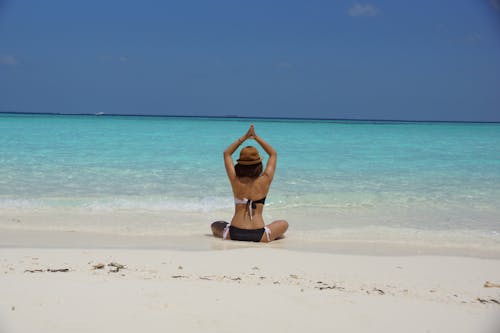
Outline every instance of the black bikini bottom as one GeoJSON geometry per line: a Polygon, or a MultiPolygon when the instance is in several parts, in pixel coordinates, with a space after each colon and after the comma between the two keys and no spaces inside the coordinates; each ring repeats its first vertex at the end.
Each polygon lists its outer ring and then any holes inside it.
{"type": "Polygon", "coordinates": [[[229,232],[231,240],[246,241],[260,242],[265,231],[265,228],[255,229],[242,229],[232,226],[229,227],[229,232]]]}

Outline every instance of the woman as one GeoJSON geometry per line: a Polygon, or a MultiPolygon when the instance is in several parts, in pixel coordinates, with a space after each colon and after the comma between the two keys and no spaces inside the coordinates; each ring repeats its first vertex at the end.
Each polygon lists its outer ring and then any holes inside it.
{"type": "Polygon", "coordinates": [[[267,242],[280,238],[288,228],[288,223],[284,220],[275,221],[266,226],[262,217],[263,207],[275,172],[277,157],[276,151],[266,142],[255,133],[254,127],[252,124],[246,134],[230,145],[224,152],[224,161],[227,174],[233,191],[235,203],[235,213],[230,223],[219,221],[212,223],[211,227],[214,236],[228,239],[244,241],[267,242]],[[261,158],[257,149],[251,146],[244,147],[240,152],[240,156],[235,167],[231,156],[241,144],[248,139],[255,139],[269,156],[265,170],[262,172],[263,167],[261,158]]]}

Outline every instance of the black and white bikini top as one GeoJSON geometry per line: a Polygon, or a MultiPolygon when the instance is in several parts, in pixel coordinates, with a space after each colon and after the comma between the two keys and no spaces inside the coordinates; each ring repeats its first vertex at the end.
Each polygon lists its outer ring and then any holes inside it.
{"type": "Polygon", "coordinates": [[[250,219],[252,219],[253,215],[253,209],[255,209],[257,208],[256,204],[265,204],[266,197],[263,198],[258,200],[253,200],[245,198],[241,199],[239,199],[235,197],[234,199],[234,203],[237,204],[246,204],[249,211],[250,219]]]}

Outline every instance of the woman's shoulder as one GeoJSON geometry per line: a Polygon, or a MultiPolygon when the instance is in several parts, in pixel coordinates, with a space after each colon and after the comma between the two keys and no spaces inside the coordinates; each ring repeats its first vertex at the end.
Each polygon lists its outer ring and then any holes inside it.
{"type": "Polygon", "coordinates": [[[257,193],[267,193],[268,190],[271,183],[264,177],[261,176],[257,178],[250,181],[242,179],[236,179],[232,185],[235,196],[242,194],[257,193]]]}

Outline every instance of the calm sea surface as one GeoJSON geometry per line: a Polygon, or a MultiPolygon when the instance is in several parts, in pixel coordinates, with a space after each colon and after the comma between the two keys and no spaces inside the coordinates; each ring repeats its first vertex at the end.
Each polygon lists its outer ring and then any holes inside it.
{"type": "Polygon", "coordinates": [[[232,196],[222,161],[222,152],[227,145],[243,134],[251,123],[255,124],[256,131],[279,151],[277,173],[266,204],[267,213],[294,222],[295,230],[334,230],[340,228],[386,228],[406,230],[469,231],[489,235],[499,242],[500,224],[500,124],[450,123],[415,123],[284,120],[254,120],[227,118],[205,118],[27,115],[5,115],[0,115],[0,211],[34,212],[41,211],[117,212],[136,211],[170,214],[204,213],[208,215],[226,211],[229,219],[233,207],[232,196]]]}

